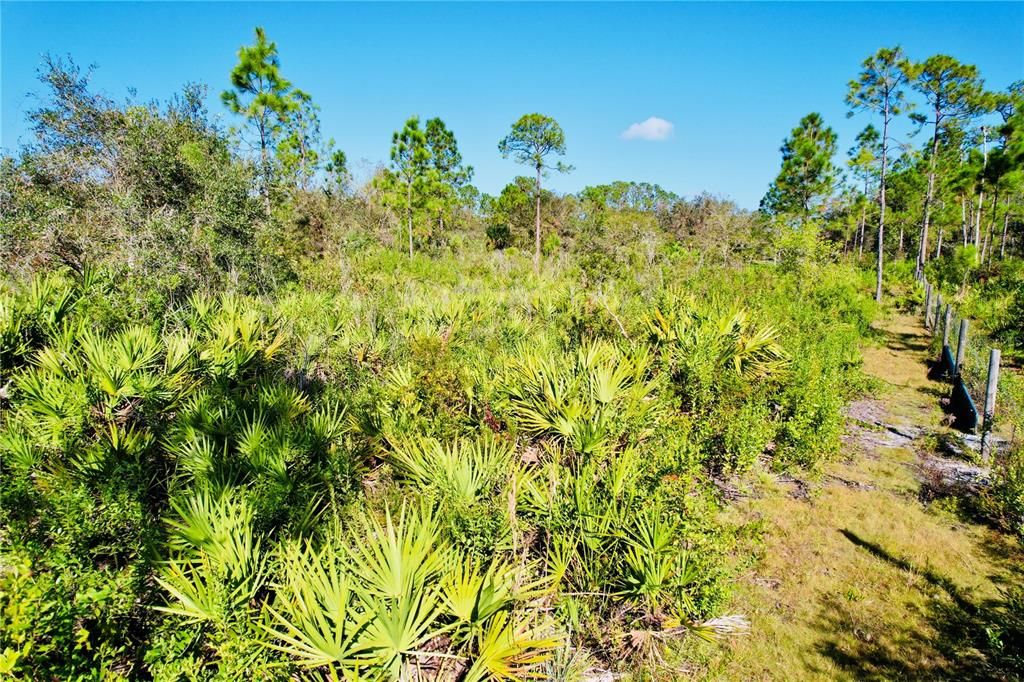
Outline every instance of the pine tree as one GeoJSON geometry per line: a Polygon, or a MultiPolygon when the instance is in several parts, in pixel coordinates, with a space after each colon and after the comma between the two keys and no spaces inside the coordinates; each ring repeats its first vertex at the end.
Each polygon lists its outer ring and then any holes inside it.
{"type": "Polygon", "coordinates": [[[863,189],[858,201],[860,205],[861,213],[859,220],[857,242],[858,258],[862,258],[864,245],[867,217],[867,207],[871,200],[872,184],[876,181],[878,174],[878,164],[880,156],[880,135],[878,131],[873,125],[869,124],[856,136],[856,145],[848,151],[848,165],[855,177],[863,182],[863,189]]]}
{"type": "Polygon", "coordinates": [[[904,88],[908,82],[907,73],[909,63],[902,49],[898,46],[893,48],[883,48],[863,62],[861,72],[856,80],[849,83],[846,101],[851,108],[850,115],[857,111],[867,111],[878,114],[882,121],[879,203],[880,207],[877,246],[876,287],[875,301],[881,302],[882,295],[884,239],[886,208],[886,178],[890,145],[890,127],[895,117],[904,112],[906,105],[904,88]]]}
{"type": "Polygon", "coordinates": [[[935,55],[909,69],[912,87],[923,95],[930,112],[930,118],[923,115],[911,115],[920,125],[931,124],[933,128],[928,170],[928,182],[924,200],[922,223],[916,269],[919,276],[927,259],[928,237],[932,206],[935,197],[937,168],[941,132],[950,125],[957,124],[978,113],[983,95],[982,82],[975,66],[963,64],[948,55],[935,55]]]}
{"type": "Polygon", "coordinates": [[[471,180],[474,172],[472,167],[464,166],[454,133],[446,127],[445,123],[439,118],[432,118],[427,121],[425,129],[425,141],[430,156],[428,164],[428,182],[432,208],[437,216],[439,230],[444,231],[444,216],[450,213],[459,200],[461,188],[471,180]]]}
{"type": "Polygon", "coordinates": [[[418,116],[412,116],[406,123],[401,131],[396,131],[393,136],[390,156],[393,172],[405,187],[409,258],[413,257],[413,222],[414,192],[418,192],[425,181],[430,155],[426,142],[426,135],[420,127],[418,116]]]}
{"type": "Polygon", "coordinates": [[[837,137],[834,131],[825,125],[819,113],[811,113],[804,117],[779,149],[782,153],[782,168],[761,203],[761,209],[772,214],[794,214],[805,220],[812,208],[831,196],[836,178],[836,169],[832,160],[836,151],[837,137]]]}
{"type": "Polygon", "coordinates": [[[568,172],[572,168],[560,162],[552,166],[548,160],[549,154],[564,155],[566,150],[564,133],[559,125],[553,118],[537,113],[532,113],[523,116],[513,124],[511,132],[499,142],[499,150],[504,158],[512,157],[516,162],[532,166],[536,171],[535,222],[535,266],[539,271],[541,252],[541,197],[542,189],[541,180],[546,170],[553,169],[559,172],[568,172]]]}
{"type": "Polygon", "coordinates": [[[269,194],[273,179],[273,166],[271,157],[295,104],[291,91],[293,85],[280,74],[280,61],[275,42],[269,42],[262,27],[257,27],[255,31],[256,41],[254,45],[240,47],[238,54],[239,61],[230,74],[232,89],[223,92],[221,96],[223,102],[233,113],[243,116],[256,135],[260,159],[261,190],[269,213],[269,194]]]}

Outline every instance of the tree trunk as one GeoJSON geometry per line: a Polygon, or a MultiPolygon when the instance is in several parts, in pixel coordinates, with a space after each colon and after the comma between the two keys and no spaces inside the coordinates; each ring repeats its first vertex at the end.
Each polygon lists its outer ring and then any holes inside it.
{"type": "Polygon", "coordinates": [[[863,253],[865,237],[866,215],[866,202],[862,207],[862,212],[860,224],[858,248],[858,261],[863,260],[863,253]]]}
{"type": "Polygon", "coordinates": [[[936,248],[935,257],[936,259],[940,258],[943,241],[944,233],[944,227],[940,225],[938,232],[937,246],[936,248]]]}
{"type": "Polygon", "coordinates": [[[537,176],[535,224],[535,268],[538,273],[540,269],[541,247],[541,166],[537,166],[536,170],[537,176]]]}
{"type": "MultiPolygon", "coordinates": [[[[979,187],[977,211],[974,228],[974,244],[977,250],[981,247],[980,241],[981,239],[981,224],[984,199],[984,179],[979,187]]],[[[983,143],[983,172],[987,167],[987,128],[982,125],[983,143]]],[[[981,263],[980,257],[981,251],[976,254],[976,265],[981,263]]]]}
{"type": "Polygon", "coordinates": [[[992,253],[994,250],[995,225],[996,219],[999,189],[996,185],[991,203],[990,218],[986,239],[986,245],[985,252],[987,259],[987,263],[991,266],[992,258],[992,253]]]}
{"type": "Polygon", "coordinates": [[[305,133],[300,131],[299,137],[300,145],[300,175],[299,182],[302,189],[308,191],[309,185],[309,177],[307,173],[308,161],[308,155],[306,145],[306,138],[305,133]]]}
{"type": "Polygon", "coordinates": [[[918,261],[916,270],[918,275],[922,274],[924,265],[927,259],[927,248],[931,203],[933,198],[936,169],[936,164],[939,142],[938,133],[940,118],[940,109],[936,106],[933,136],[932,154],[929,165],[928,183],[923,210],[923,217],[920,246],[918,256],[918,261]]]}
{"type": "Polygon", "coordinates": [[[869,188],[867,175],[865,175],[864,194],[864,202],[862,205],[862,211],[861,215],[859,239],[858,256],[858,262],[863,261],[863,251],[865,238],[866,220],[866,211],[868,200],[868,194],[869,188]]]}
{"type": "Polygon", "coordinates": [[[407,184],[407,214],[408,236],[408,247],[410,260],[413,258],[413,230],[412,207],[412,183],[410,180],[407,184]]]}
{"type": "Polygon", "coordinates": [[[264,207],[268,217],[270,216],[271,210],[269,191],[270,178],[268,144],[265,125],[260,122],[259,127],[261,159],[261,173],[263,180],[261,189],[261,193],[263,197],[264,207]]]}
{"type": "Polygon", "coordinates": [[[967,203],[966,194],[961,197],[962,218],[961,225],[963,247],[966,247],[969,243],[967,218],[966,201],[967,203]]]}
{"type": "Polygon", "coordinates": [[[1007,236],[1009,217],[1009,199],[1007,199],[1006,206],[1006,212],[1004,213],[1004,217],[1001,240],[1000,253],[1000,260],[1004,260],[1007,240],[1007,236]]]}
{"type": "Polygon", "coordinates": [[[875,300],[880,303],[882,299],[884,234],[886,205],[886,182],[887,160],[887,135],[889,120],[889,102],[886,98],[883,117],[882,152],[880,182],[880,214],[878,232],[876,275],[876,287],[875,300]]]}
{"type": "Polygon", "coordinates": [[[979,191],[973,229],[974,238],[973,239],[974,246],[979,250],[981,246],[981,231],[980,227],[982,216],[982,210],[984,199],[984,190],[980,189],[979,191]]]}

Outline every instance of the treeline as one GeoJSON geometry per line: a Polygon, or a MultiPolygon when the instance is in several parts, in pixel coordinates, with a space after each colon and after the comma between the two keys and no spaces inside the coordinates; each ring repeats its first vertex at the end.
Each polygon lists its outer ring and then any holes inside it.
{"type": "Polygon", "coordinates": [[[813,218],[848,250],[862,257],[868,240],[873,238],[877,261],[876,297],[881,300],[885,252],[914,257],[918,274],[933,260],[943,259],[989,265],[1021,251],[1024,222],[1024,79],[996,92],[987,88],[977,67],[940,53],[915,63],[900,47],[884,48],[864,61],[855,79],[850,82],[846,100],[850,114],[871,119],[847,153],[845,168],[836,163],[838,137],[816,112],[804,117],[782,144],[782,168],[760,205],[763,212],[782,220],[802,223],[813,218]]]}
{"type": "Polygon", "coordinates": [[[540,114],[523,115],[498,144],[498,152],[523,164],[529,174],[515,178],[495,197],[473,186],[473,168],[464,161],[454,132],[439,118],[410,117],[393,136],[389,162],[374,169],[366,182],[356,184],[344,152],[320,134],[320,111],[311,95],[286,79],[276,46],[258,27],[253,45],[242,47],[221,98],[236,125],[224,129],[205,107],[207,86],[191,84],[165,104],[119,103],[89,90],[89,74],[68,61],[47,59],[40,75],[50,94],[29,116],[35,140],[2,161],[3,257],[8,274],[26,273],[42,263],[61,263],[78,270],[110,260],[147,284],[155,297],[177,299],[199,286],[264,292],[295,277],[304,256],[327,256],[346,245],[368,240],[388,246],[433,252],[470,243],[532,251],[535,261],[564,252],[583,252],[593,277],[622,261],[621,245],[656,233],[717,262],[777,259],[794,226],[809,228],[849,253],[876,252],[879,298],[884,254],[914,256],[919,271],[938,258],[957,272],[1020,252],[1024,222],[1024,126],[1021,109],[1024,80],[995,93],[986,88],[977,68],[941,54],[913,63],[900,48],[883,49],[865,61],[847,96],[850,113],[872,118],[839,164],[837,135],[815,112],[804,117],[782,144],[782,168],[754,214],[709,193],[688,200],[651,183],[617,182],[559,196],[543,187],[547,173],[572,171],[559,160],[567,151],[565,135],[556,120],[540,114]],[[179,254],[172,265],[162,254],[179,254]]]}
{"type": "Polygon", "coordinates": [[[514,178],[496,197],[482,193],[472,184],[473,168],[463,160],[455,133],[439,118],[410,117],[393,136],[390,159],[357,184],[344,152],[321,134],[320,111],[312,96],[287,78],[275,44],[258,28],[253,45],[242,47],[221,99],[230,116],[230,128],[207,109],[208,86],[191,83],[166,103],[119,102],[90,89],[90,73],[67,59],[46,58],[39,75],[46,92],[28,116],[33,139],[3,157],[0,178],[3,268],[7,275],[22,279],[40,268],[69,267],[79,273],[100,266],[118,270],[130,290],[148,293],[136,304],[158,310],[198,289],[264,293],[296,278],[307,257],[320,258],[366,243],[432,253],[468,246],[532,251],[538,265],[543,256],[582,252],[589,277],[605,277],[609,268],[627,265],[626,245],[642,239],[670,239],[711,259],[733,261],[764,240],[763,221],[725,199],[707,193],[689,200],[650,183],[616,182],[561,196],[543,187],[547,173],[572,170],[556,160],[566,153],[565,135],[556,121],[540,114],[527,114],[513,124],[497,151],[524,164],[527,175],[514,178]]]}

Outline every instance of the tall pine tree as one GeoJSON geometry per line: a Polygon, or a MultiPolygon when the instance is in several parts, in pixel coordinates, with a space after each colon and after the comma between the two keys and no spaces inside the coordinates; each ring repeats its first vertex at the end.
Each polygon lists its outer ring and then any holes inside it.
{"type": "Polygon", "coordinates": [[[801,119],[798,125],[785,140],[780,150],[782,154],[782,168],[761,203],[761,209],[769,213],[795,215],[802,221],[807,218],[812,209],[832,195],[836,177],[836,168],[833,162],[837,144],[837,137],[834,131],[826,125],[819,113],[810,113],[801,119]]]}

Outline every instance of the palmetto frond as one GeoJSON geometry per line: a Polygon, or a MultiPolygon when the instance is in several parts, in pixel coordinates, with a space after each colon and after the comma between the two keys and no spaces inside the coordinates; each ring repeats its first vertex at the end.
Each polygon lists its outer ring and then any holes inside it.
{"type": "Polygon", "coordinates": [[[177,443],[168,445],[169,452],[176,458],[179,469],[179,474],[184,476],[187,480],[209,481],[216,471],[217,462],[223,459],[223,450],[219,451],[213,439],[203,434],[193,434],[177,443]]]}
{"type": "Polygon", "coordinates": [[[582,346],[574,356],[540,355],[524,348],[510,368],[506,383],[510,404],[520,427],[530,436],[555,436],[583,455],[606,455],[614,448],[614,432],[624,423],[641,419],[656,405],[650,398],[655,385],[648,377],[652,361],[650,352],[639,348],[624,351],[608,343],[596,342],[582,346]]]}
{"type": "Polygon", "coordinates": [[[19,475],[26,475],[39,465],[43,453],[34,445],[33,440],[24,430],[12,428],[0,430],[0,464],[10,467],[19,475]]]}
{"type": "Polygon", "coordinates": [[[694,566],[688,559],[687,552],[677,545],[680,535],[678,527],[665,519],[654,509],[633,518],[629,527],[618,535],[625,544],[622,596],[644,601],[653,612],[660,604],[673,600],[677,601],[686,599],[685,589],[695,580],[694,566]]]}
{"type": "Polygon", "coordinates": [[[46,372],[37,370],[23,373],[15,378],[15,387],[21,395],[20,408],[25,414],[30,415],[34,428],[41,439],[49,445],[59,445],[74,437],[83,427],[87,418],[88,404],[86,384],[79,380],[70,381],[62,379],[46,372]]]}
{"type": "Polygon", "coordinates": [[[441,579],[441,598],[446,609],[460,624],[476,627],[500,611],[510,610],[516,603],[534,598],[548,590],[553,583],[548,575],[538,580],[533,580],[528,576],[537,574],[537,565],[519,565],[496,558],[484,569],[479,562],[467,557],[460,557],[451,562],[451,566],[441,579]]]}
{"type": "Polygon", "coordinates": [[[315,410],[309,417],[309,434],[314,446],[325,449],[333,444],[337,444],[345,434],[350,433],[354,427],[347,410],[342,404],[330,402],[315,410]]]}
{"type": "Polygon", "coordinates": [[[75,293],[72,288],[61,283],[55,276],[37,276],[32,280],[24,300],[25,307],[30,314],[38,319],[44,324],[51,326],[59,324],[64,317],[69,314],[76,302],[75,293]]]}
{"type": "Polygon", "coordinates": [[[165,521],[170,531],[171,546],[184,553],[204,552],[227,564],[237,564],[243,572],[252,549],[258,546],[251,529],[254,514],[244,499],[233,493],[220,493],[199,489],[180,500],[172,498],[170,502],[173,513],[165,521]]]}
{"type": "Polygon", "coordinates": [[[735,350],[732,359],[735,370],[741,375],[755,377],[763,377],[782,371],[789,363],[789,356],[778,341],[779,333],[773,326],[767,325],[759,328],[748,329],[736,339],[735,350]]]}
{"type": "Polygon", "coordinates": [[[70,340],[66,343],[52,343],[46,347],[39,350],[35,355],[35,365],[42,371],[56,378],[67,380],[82,372],[82,360],[73,347],[74,341],[70,340]]]}
{"type": "Polygon", "coordinates": [[[259,387],[259,404],[261,409],[269,413],[274,420],[286,424],[295,420],[308,412],[311,408],[308,398],[290,385],[274,382],[267,382],[259,387]]]}
{"type": "Polygon", "coordinates": [[[265,581],[265,557],[252,530],[252,513],[244,499],[234,499],[229,495],[216,496],[199,491],[182,501],[172,500],[172,508],[177,512],[166,520],[171,533],[171,546],[177,549],[177,555],[164,564],[157,578],[158,583],[169,592],[173,600],[170,605],[158,609],[197,622],[209,620],[223,625],[241,616],[265,581]]]}
{"type": "MultiPolygon", "coordinates": [[[[277,600],[268,610],[274,619],[268,630],[276,640],[269,646],[286,653],[306,667],[326,666],[350,672],[364,670],[395,679],[410,660],[421,655],[420,646],[453,628],[456,623],[445,624],[446,610],[439,581],[445,572],[454,569],[454,557],[439,541],[434,523],[427,510],[405,508],[395,522],[388,510],[382,523],[367,515],[354,531],[345,549],[339,552],[334,541],[317,550],[308,544],[284,550],[284,575],[277,587],[277,600]]],[[[456,575],[475,575],[471,570],[456,575]]]]}
{"type": "Polygon", "coordinates": [[[301,548],[295,547],[286,550],[283,557],[283,578],[277,586],[275,603],[267,608],[273,619],[272,625],[263,627],[274,639],[267,645],[288,655],[305,667],[328,666],[332,671],[338,666],[354,669],[367,648],[365,629],[371,615],[359,606],[351,579],[330,547],[318,551],[308,544],[301,548]]]}
{"type": "Polygon", "coordinates": [[[460,623],[471,624],[478,621],[478,605],[480,596],[486,577],[486,571],[481,571],[478,563],[470,560],[466,560],[457,563],[441,580],[441,593],[443,602],[448,612],[456,618],[460,623]]]}
{"type": "Polygon", "coordinates": [[[691,356],[716,358],[717,370],[731,370],[744,377],[763,377],[783,369],[788,362],[788,356],[779,342],[779,331],[771,325],[758,326],[751,322],[749,312],[738,307],[718,315],[696,309],[691,303],[690,307],[674,308],[666,312],[655,309],[648,321],[652,340],[671,349],[683,362],[691,356]]]}
{"type": "Polygon", "coordinates": [[[160,574],[156,579],[159,585],[165,589],[172,599],[169,605],[154,607],[160,611],[182,617],[185,623],[220,622],[226,621],[230,613],[244,607],[250,597],[244,584],[225,585],[220,578],[220,567],[207,555],[195,560],[170,560],[163,566],[160,574]]]}
{"type": "Polygon", "coordinates": [[[286,337],[274,324],[267,322],[258,310],[244,306],[238,299],[225,296],[221,300],[219,309],[209,313],[205,321],[207,334],[199,354],[200,360],[214,378],[229,379],[238,379],[260,362],[272,359],[282,348],[286,337]]]}
{"type": "Polygon", "coordinates": [[[512,444],[489,437],[478,440],[458,440],[445,446],[433,438],[412,439],[398,443],[387,457],[400,476],[421,486],[436,489],[468,504],[489,493],[502,481],[507,480],[512,472],[512,444]]]}
{"type": "Polygon", "coordinates": [[[385,600],[374,599],[365,604],[373,617],[367,623],[365,632],[366,658],[390,678],[399,680],[404,662],[410,657],[417,656],[419,648],[426,642],[443,633],[451,627],[439,625],[438,619],[443,614],[435,586],[422,586],[398,598],[385,600]]]}
{"type": "Polygon", "coordinates": [[[152,434],[147,430],[138,428],[133,425],[123,426],[115,422],[109,422],[102,433],[103,439],[110,453],[117,456],[128,457],[137,457],[153,440],[152,434]]]}
{"type": "Polygon", "coordinates": [[[0,292],[0,370],[7,370],[23,364],[33,350],[43,346],[65,325],[76,302],[76,293],[57,276],[35,276],[27,288],[15,293],[0,292]]]}
{"type": "Polygon", "coordinates": [[[550,625],[542,621],[536,622],[525,616],[500,612],[490,619],[479,639],[477,652],[463,682],[480,682],[487,680],[510,681],[545,677],[539,665],[549,658],[551,651],[562,643],[561,638],[552,635],[550,625]]]}
{"type": "Polygon", "coordinates": [[[438,541],[438,529],[432,515],[424,508],[402,507],[397,523],[393,519],[390,510],[386,510],[384,524],[369,515],[365,515],[347,550],[352,572],[361,590],[377,598],[399,599],[422,588],[442,570],[447,559],[445,548],[438,541]]]}
{"type": "Polygon", "coordinates": [[[197,342],[195,334],[189,332],[167,335],[163,340],[165,348],[164,364],[163,371],[170,383],[176,384],[178,388],[185,388],[183,383],[194,368],[196,359],[195,348],[197,342]]]}

